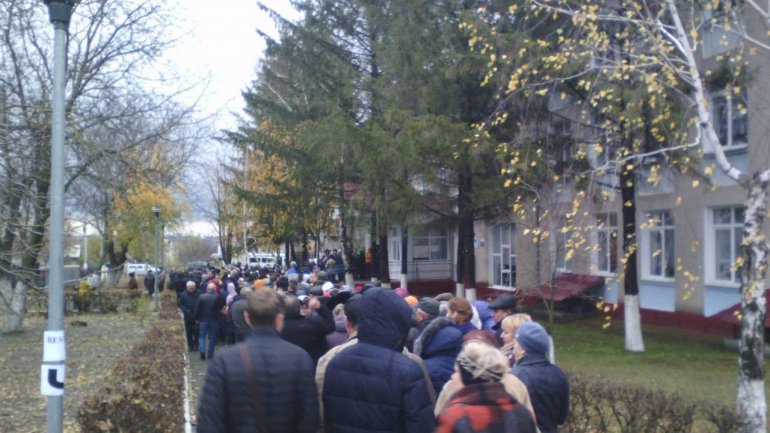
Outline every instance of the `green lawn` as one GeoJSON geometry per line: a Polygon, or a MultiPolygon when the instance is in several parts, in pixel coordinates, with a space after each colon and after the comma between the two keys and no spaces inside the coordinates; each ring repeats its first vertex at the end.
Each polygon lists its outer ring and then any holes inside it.
{"type": "MultiPolygon", "coordinates": [[[[737,353],[724,347],[722,338],[704,335],[667,328],[648,326],[642,327],[646,352],[637,354],[623,351],[623,322],[614,322],[609,329],[603,331],[601,319],[595,318],[575,322],[555,324],[554,331],[557,364],[567,371],[577,372],[603,380],[618,383],[637,385],[679,393],[687,399],[716,401],[731,405],[735,402],[737,378],[737,353]]],[[[766,384],[766,391],[770,389],[766,384]]]]}

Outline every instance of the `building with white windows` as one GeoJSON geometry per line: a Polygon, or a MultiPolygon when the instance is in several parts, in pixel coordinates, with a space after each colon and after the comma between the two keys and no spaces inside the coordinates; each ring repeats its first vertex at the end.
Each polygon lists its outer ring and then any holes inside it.
{"type": "MultiPolygon", "coordinates": [[[[688,328],[729,334],[736,319],[725,312],[740,302],[739,276],[735,265],[743,232],[745,191],[716,168],[711,178],[711,186],[702,180],[696,185],[692,177],[668,170],[658,173],[661,180],[654,185],[646,181],[649,173],[638,169],[636,198],[638,237],[637,265],[642,317],[645,322],[680,325],[688,328]]],[[[574,274],[606,277],[606,283],[600,295],[609,303],[623,302],[623,290],[617,279],[622,276],[623,247],[619,234],[623,224],[620,192],[609,187],[605,193],[610,198],[598,204],[587,199],[570,225],[568,219],[574,197],[567,187],[552,192],[541,226],[551,233],[549,241],[537,244],[532,241],[534,222],[538,217],[533,209],[523,220],[518,216],[476,223],[475,231],[476,277],[479,296],[518,290],[532,290],[561,274],[574,274]]],[[[760,50],[751,58],[752,79],[747,86],[724,88],[711,87],[710,104],[718,135],[731,164],[749,175],[770,167],[770,64],[770,53],[760,50]]],[[[409,241],[409,280],[417,282],[433,279],[452,280],[454,273],[454,232],[446,229],[424,229],[409,241]]],[[[717,55],[729,55],[741,40],[716,28],[705,34],[701,52],[705,64],[714,63],[717,55]]],[[[391,232],[391,265],[396,276],[400,268],[399,228],[391,232]]],[[[702,156],[703,167],[716,165],[714,154],[707,150],[702,156]]],[[[617,177],[611,173],[598,180],[605,185],[617,183],[617,177]]]]}

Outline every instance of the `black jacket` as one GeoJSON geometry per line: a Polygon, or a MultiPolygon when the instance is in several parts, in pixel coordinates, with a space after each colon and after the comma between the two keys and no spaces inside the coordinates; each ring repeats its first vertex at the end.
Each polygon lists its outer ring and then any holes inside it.
{"type": "Polygon", "coordinates": [[[223,300],[214,293],[205,293],[200,295],[195,309],[195,319],[201,322],[218,321],[221,316],[220,310],[225,304],[223,300]]]}
{"type": "Polygon", "coordinates": [[[265,423],[271,433],[316,433],[319,424],[318,399],[313,372],[313,364],[307,353],[282,339],[272,326],[260,326],[253,329],[246,342],[222,350],[210,362],[199,402],[197,432],[202,433],[252,433],[258,431],[254,406],[249,389],[249,384],[239,350],[242,344],[247,345],[251,357],[254,375],[258,385],[258,392],[266,419],[265,423]]]}
{"type": "Polygon", "coordinates": [[[518,361],[510,372],[526,385],[536,417],[538,427],[541,433],[557,433],[557,426],[565,422],[569,411],[569,385],[567,377],[560,368],[550,362],[544,355],[535,353],[528,353],[518,361]]]}
{"type": "Polygon", "coordinates": [[[327,350],[326,335],[335,329],[332,313],[323,305],[315,313],[307,317],[293,313],[288,313],[285,318],[284,327],[281,333],[281,337],[287,341],[300,347],[308,353],[315,364],[317,364],[318,360],[327,350]]]}
{"type": "Polygon", "coordinates": [[[416,340],[433,320],[435,320],[435,317],[430,317],[418,322],[410,329],[408,334],[406,343],[406,347],[410,352],[414,353],[414,344],[416,340]]]}
{"type": "Polygon", "coordinates": [[[178,305],[184,316],[184,321],[195,321],[196,306],[198,302],[200,296],[197,291],[190,292],[186,290],[180,295],[178,305]]]}
{"type": "Polygon", "coordinates": [[[433,408],[421,367],[414,361],[401,353],[411,320],[411,310],[404,300],[389,289],[371,288],[359,300],[359,314],[358,343],[343,350],[332,359],[326,370],[323,393],[325,433],[361,433],[368,432],[389,433],[424,433],[433,432],[435,427],[433,408]]]}

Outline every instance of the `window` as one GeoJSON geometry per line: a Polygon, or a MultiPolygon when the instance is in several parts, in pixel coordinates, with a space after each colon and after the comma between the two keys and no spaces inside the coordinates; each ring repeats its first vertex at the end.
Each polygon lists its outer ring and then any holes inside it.
{"type": "Polygon", "coordinates": [[[747,95],[744,87],[736,94],[730,91],[721,92],[712,98],[713,116],[715,129],[723,148],[727,149],[732,148],[745,147],[748,142],[748,128],[747,95]]]}
{"type": "Polygon", "coordinates": [[[704,58],[708,58],[731,50],[739,46],[742,39],[741,34],[741,24],[737,17],[740,12],[742,2],[734,0],[728,3],[720,1],[715,8],[710,6],[706,1],[706,7],[702,12],[701,16],[703,21],[702,26],[702,50],[704,58]]]}
{"type": "Polygon", "coordinates": [[[492,259],[492,265],[493,285],[509,288],[514,288],[516,281],[516,255],[514,246],[515,228],[515,224],[504,224],[494,226],[492,232],[492,247],[491,251],[492,259]]]}
{"type": "MultiPolygon", "coordinates": [[[[573,231],[570,225],[570,221],[564,217],[560,217],[557,221],[556,232],[554,237],[556,252],[556,270],[563,272],[567,272],[572,271],[573,264],[572,257],[567,257],[568,251],[573,250],[572,237],[573,231]]],[[[571,255],[574,255],[574,251],[571,255]]]]}
{"type": "Polygon", "coordinates": [[[675,277],[675,256],[674,217],[671,211],[667,210],[650,212],[647,216],[648,221],[645,226],[647,227],[644,232],[646,236],[643,254],[645,255],[643,261],[647,276],[670,279],[675,277]]]}
{"type": "Polygon", "coordinates": [[[599,213],[597,216],[597,225],[596,229],[597,239],[597,268],[598,272],[609,273],[614,273],[617,271],[618,259],[617,236],[618,238],[617,213],[599,213]]]}
{"type": "Polygon", "coordinates": [[[390,229],[390,247],[388,252],[391,261],[401,261],[401,227],[394,227],[390,229]]]}
{"type": "Polygon", "coordinates": [[[723,208],[713,209],[711,213],[711,228],[713,235],[713,248],[706,249],[707,253],[712,255],[713,265],[711,268],[714,272],[713,279],[717,281],[734,283],[739,281],[740,276],[734,268],[735,263],[740,251],[744,221],[744,208],[740,207],[733,207],[729,208],[723,208]]]}
{"type": "Polygon", "coordinates": [[[448,237],[445,229],[430,228],[427,232],[418,236],[414,236],[412,246],[412,260],[434,260],[446,260],[448,256],[448,237]]]}

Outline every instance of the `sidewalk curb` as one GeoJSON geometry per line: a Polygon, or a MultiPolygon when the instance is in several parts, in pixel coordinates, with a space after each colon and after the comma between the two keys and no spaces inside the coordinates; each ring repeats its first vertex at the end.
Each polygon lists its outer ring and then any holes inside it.
{"type": "MultiPolygon", "coordinates": [[[[183,407],[184,409],[185,433],[192,433],[191,413],[190,402],[190,386],[191,368],[188,353],[185,349],[184,356],[184,389],[183,393],[184,397],[183,407]]],[[[181,311],[179,313],[184,322],[184,317],[181,311]]]]}

